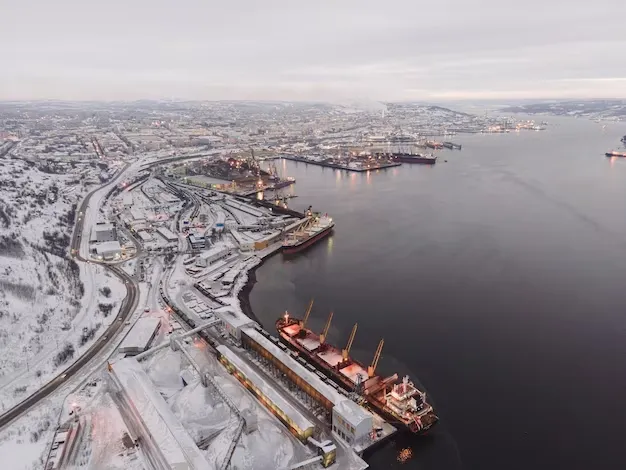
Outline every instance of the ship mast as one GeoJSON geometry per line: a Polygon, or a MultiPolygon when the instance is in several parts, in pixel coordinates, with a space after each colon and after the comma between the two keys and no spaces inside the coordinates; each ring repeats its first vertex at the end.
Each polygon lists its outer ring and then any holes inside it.
{"type": "Polygon", "coordinates": [[[359,323],[355,323],[348,341],[346,348],[342,350],[342,354],[343,360],[347,360],[348,359],[350,350],[357,330],[358,324],[359,323]]]}
{"type": "Polygon", "coordinates": [[[384,343],[384,339],[381,339],[373,359],[372,363],[368,368],[368,377],[370,378],[374,376],[377,365],[380,358],[380,357],[384,343]]]}
{"type": "Polygon", "coordinates": [[[322,333],[320,336],[319,340],[320,344],[324,344],[331,322],[333,316],[333,312],[331,311],[322,333]]]}
{"type": "Polygon", "coordinates": [[[305,315],[303,319],[300,323],[300,327],[303,328],[305,328],[305,326],[311,312],[314,301],[314,299],[311,299],[311,300],[306,311],[305,315]]]}

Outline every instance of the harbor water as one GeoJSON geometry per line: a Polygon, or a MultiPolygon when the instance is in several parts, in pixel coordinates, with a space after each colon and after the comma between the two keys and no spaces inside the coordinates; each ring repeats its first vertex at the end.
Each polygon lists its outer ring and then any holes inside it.
{"type": "Polygon", "coordinates": [[[565,118],[549,118],[547,131],[481,135],[458,135],[448,139],[463,145],[463,151],[442,150],[436,166],[409,165],[361,174],[282,160],[275,163],[285,176],[295,176],[297,184],[282,191],[298,193],[289,206],[297,209],[312,208],[332,215],[336,224],[334,234],[295,257],[273,256],[257,269],[250,297],[251,308],[268,331],[274,331],[274,322],[286,309],[301,317],[311,297],[316,300],[308,326],[320,332],[330,310],[335,312],[328,340],[343,348],[355,321],[359,324],[351,355],[368,365],[381,338],[386,339],[378,373],[408,375],[426,389],[442,421],[427,437],[401,435],[365,457],[373,469],[474,469],[478,470],[626,468],[626,455],[622,444],[626,422],[626,159],[608,159],[603,153],[619,146],[625,126],[565,118]],[[402,449],[411,449],[411,457],[403,464],[396,459],[402,449]]]}

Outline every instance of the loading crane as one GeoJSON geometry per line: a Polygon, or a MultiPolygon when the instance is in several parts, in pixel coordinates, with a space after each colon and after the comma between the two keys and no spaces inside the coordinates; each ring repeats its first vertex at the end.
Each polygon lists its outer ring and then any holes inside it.
{"type": "Polygon", "coordinates": [[[342,350],[342,357],[344,361],[348,359],[350,350],[357,330],[358,324],[359,323],[355,323],[355,325],[354,325],[345,349],[342,350]]]}
{"type": "Polygon", "coordinates": [[[320,344],[324,344],[327,336],[328,331],[330,327],[331,321],[333,316],[333,312],[331,311],[326,323],[324,329],[319,338],[320,344]]]}
{"type": "Polygon", "coordinates": [[[382,350],[384,343],[384,339],[381,339],[378,346],[372,362],[370,366],[368,366],[368,377],[370,378],[374,376],[376,368],[382,352],[382,350]]]}
{"type": "Polygon", "coordinates": [[[300,321],[300,326],[302,329],[305,328],[307,322],[313,306],[314,300],[315,299],[311,299],[305,314],[303,320],[300,321]]]}

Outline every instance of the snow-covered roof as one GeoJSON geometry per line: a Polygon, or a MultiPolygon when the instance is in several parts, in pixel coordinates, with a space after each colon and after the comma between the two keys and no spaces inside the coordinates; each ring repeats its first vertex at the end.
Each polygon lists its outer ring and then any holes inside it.
{"type": "Polygon", "coordinates": [[[100,223],[98,224],[97,224],[93,227],[94,231],[99,232],[110,231],[114,229],[114,225],[110,223],[100,223]]]}
{"type": "Polygon", "coordinates": [[[107,242],[102,242],[95,245],[95,249],[98,254],[100,254],[112,252],[117,251],[121,251],[121,246],[119,242],[120,241],[105,241],[107,242]]]}
{"type": "Polygon", "coordinates": [[[111,366],[115,376],[132,402],[140,417],[151,436],[154,444],[160,451],[170,468],[180,470],[212,470],[211,466],[204,457],[182,424],[171,410],[163,398],[154,387],[148,376],[134,359],[122,359],[111,366]]]}
{"type": "Polygon", "coordinates": [[[178,236],[166,227],[159,227],[158,229],[157,227],[157,232],[161,235],[167,240],[178,240],[178,236]]]}
{"type": "Polygon", "coordinates": [[[345,399],[345,400],[335,405],[333,409],[333,413],[339,414],[342,418],[356,428],[363,422],[370,421],[370,426],[373,421],[373,415],[366,410],[365,409],[349,399],[345,399]]]}
{"type": "Polygon", "coordinates": [[[227,347],[223,345],[217,347],[217,350],[247,378],[265,397],[285,414],[301,431],[305,431],[310,428],[314,428],[314,424],[310,421],[293,406],[269,383],[258,373],[231,350],[227,347]]]}
{"type": "Polygon", "coordinates": [[[141,352],[145,350],[160,324],[160,319],[156,317],[141,317],[135,324],[124,339],[119,348],[120,352],[141,352]]]}
{"type": "Polygon", "coordinates": [[[208,250],[200,253],[199,257],[203,259],[211,259],[215,257],[219,257],[224,254],[228,252],[231,248],[226,245],[218,245],[216,244],[208,250]]]}
{"type": "Polygon", "coordinates": [[[231,307],[223,307],[218,309],[214,312],[223,322],[228,324],[235,329],[240,328],[244,326],[248,326],[255,323],[254,321],[244,314],[239,312],[234,311],[231,307]]]}
{"type": "Polygon", "coordinates": [[[277,359],[314,388],[329,401],[335,405],[347,399],[347,398],[322,381],[316,374],[311,372],[285,352],[273,343],[267,339],[255,329],[250,327],[242,329],[242,332],[261,345],[277,359]]]}

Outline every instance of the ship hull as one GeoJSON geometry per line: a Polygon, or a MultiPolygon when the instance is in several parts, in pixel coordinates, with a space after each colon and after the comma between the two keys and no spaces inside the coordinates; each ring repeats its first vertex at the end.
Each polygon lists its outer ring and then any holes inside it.
{"type": "MultiPolygon", "coordinates": [[[[304,357],[320,371],[347,391],[353,392],[355,387],[354,383],[337,369],[327,364],[315,354],[313,354],[294,340],[282,330],[279,319],[276,325],[281,341],[304,357]]],[[[373,410],[384,418],[389,423],[418,435],[422,435],[428,432],[437,423],[439,419],[432,411],[424,416],[429,422],[419,428],[398,418],[379,400],[369,395],[364,395],[366,402],[373,410]]],[[[357,361],[350,359],[350,362],[362,367],[364,366],[357,361]]],[[[331,345],[326,346],[333,349],[338,353],[341,353],[338,349],[331,345]]]]}
{"type": "Polygon", "coordinates": [[[431,165],[436,163],[437,158],[429,158],[417,156],[407,155],[396,155],[393,160],[403,163],[425,164],[429,164],[431,165]]]}
{"type": "Polygon", "coordinates": [[[329,235],[332,231],[335,225],[332,225],[319,232],[315,235],[311,237],[296,244],[287,246],[283,246],[283,253],[288,255],[289,254],[293,254],[301,252],[315,243],[329,235]]]}
{"type": "Polygon", "coordinates": [[[274,189],[280,189],[291,185],[295,183],[295,181],[291,180],[283,180],[285,181],[280,181],[273,184],[272,187],[274,189]]]}
{"type": "Polygon", "coordinates": [[[607,157],[621,157],[626,158],[626,152],[608,152],[604,154],[607,157]]]}

